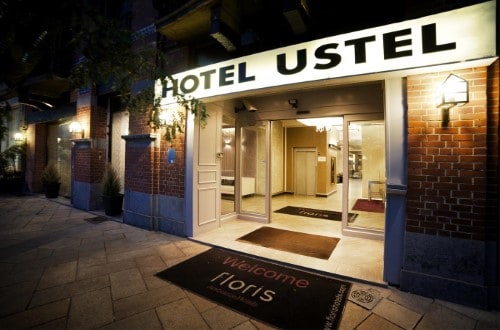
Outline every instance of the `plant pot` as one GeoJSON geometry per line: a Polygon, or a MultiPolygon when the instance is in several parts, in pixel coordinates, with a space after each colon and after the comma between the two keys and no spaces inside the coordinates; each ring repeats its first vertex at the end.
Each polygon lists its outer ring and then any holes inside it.
{"type": "Polygon", "coordinates": [[[49,183],[51,184],[46,184],[44,185],[45,193],[46,198],[56,198],[59,196],[60,184],[61,183],[49,183]]]}
{"type": "Polygon", "coordinates": [[[103,196],[102,195],[105,212],[106,215],[111,216],[117,215],[121,214],[122,210],[123,199],[124,195],[122,194],[117,194],[119,195],[114,195],[110,196],[104,195],[103,196]]]}

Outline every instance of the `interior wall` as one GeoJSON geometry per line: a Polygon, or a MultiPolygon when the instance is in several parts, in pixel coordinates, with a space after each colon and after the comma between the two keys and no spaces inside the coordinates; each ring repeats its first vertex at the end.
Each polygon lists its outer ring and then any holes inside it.
{"type": "Polygon", "coordinates": [[[364,125],[362,128],[362,149],[363,165],[362,174],[362,198],[368,198],[368,181],[377,181],[386,182],[385,164],[385,133],[384,129],[381,129],[379,125],[364,125]]]}
{"type": "Polygon", "coordinates": [[[282,123],[279,121],[272,121],[271,124],[271,194],[274,195],[281,193],[285,191],[284,182],[284,131],[282,123]]]}
{"type": "Polygon", "coordinates": [[[222,143],[223,157],[221,160],[221,176],[230,177],[235,177],[235,133],[234,128],[228,128],[222,130],[222,143]]]}

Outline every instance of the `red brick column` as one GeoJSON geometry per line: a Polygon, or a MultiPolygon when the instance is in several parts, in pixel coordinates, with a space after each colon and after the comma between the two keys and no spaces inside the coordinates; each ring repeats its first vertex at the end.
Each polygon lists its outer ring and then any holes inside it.
{"type": "Polygon", "coordinates": [[[73,183],[72,200],[75,207],[87,210],[91,210],[100,209],[102,204],[101,196],[100,192],[101,184],[106,165],[107,141],[107,109],[97,105],[96,98],[93,90],[78,94],[76,114],[75,118],[82,126],[84,130],[83,137],[79,136],[74,141],[74,146],[72,151],[73,183]]]}
{"type": "Polygon", "coordinates": [[[498,287],[499,279],[498,264],[499,202],[498,193],[499,73],[499,65],[497,61],[489,67],[481,67],[407,77],[408,133],[407,149],[408,169],[407,216],[404,246],[404,263],[401,275],[401,288],[415,293],[448,300],[481,308],[498,308],[498,287]],[[436,108],[434,102],[435,92],[451,72],[469,82],[469,102],[462,106],[455,106],[449,110],[449,123],[443,123],[441,110],[436,108]]]}
{"type": "Polygon", "coordinates": [[[173,234],[184,235],[184,204],[185,150],[185,135],[179,132],[173,142],[167,142],[164,138],[164,133],[162,128],[155,132],[147,123],[148,113],[131,113],[129,124],[130,135],[126,136],[125,181],[124,222],[147,229],[162,230],[173,234]],[[175,150],[175,163],[168,163],[167,159],[168,151],[172,146],[175,150]]]}

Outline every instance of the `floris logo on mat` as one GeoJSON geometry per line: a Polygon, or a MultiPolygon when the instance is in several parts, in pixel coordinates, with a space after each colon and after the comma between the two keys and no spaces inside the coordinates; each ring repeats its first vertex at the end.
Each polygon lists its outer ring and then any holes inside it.
{"type": "Polygon", "coordinates": [[[213,301],[224,305],[281,329],[337,329],[345,306],[351,283],[305,271],[217,248],[211,248],[176,265],[159,272],[158,276],[213,301]]]}
{"type": "MultiPolygon", "coordinates": [[[[257,303],[247,298],[257,298],[264,302],[272,301],[276,293],[275,291],[264,287],[263,285],[256,285],[238,278],[236,274],[225,272],[221,272],[210,281],[214,284],[208,288],[223,294],[225,293],[220,289],[228,289],[229,296],[252,305],[258,305],[257,303]]],[[[306,279],[298,279],[294,276],[260,266],[259,264],[248,263],[247,261],[236,258],[227,257],[221,264],[227,265],[234,270],[252,274],[258,277],[262,277],[269,280],[283,283],[300,288],[307,288],[310,282],[306,279]]]]}

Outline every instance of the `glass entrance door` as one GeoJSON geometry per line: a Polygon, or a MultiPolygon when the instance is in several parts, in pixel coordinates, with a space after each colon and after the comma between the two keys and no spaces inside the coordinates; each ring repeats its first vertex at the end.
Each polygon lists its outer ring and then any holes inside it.
{"type": "Polygon", "coordinates": [[[344,206],[347,211],[343,227],[345,233],[352,233],[376,236],[382,239],[385,228],[385,205],[386,201],[385,194],[386,181],[385,140],[385,126],[383,118],[371,117],[360,117],[356,118],[347,116],[344,125],[344,139],[348,142],[344,152],[344,170],[345,179],[344,184],[347,188],[344,192],[344,206]]]}
{"type": "Polygon", "coordinates": [[[268,197],[269,193],[269,154],[268,142],[269,122],[259,121],[252,126],[241,126],[239,139],[240,143],[239,172],[239,178],[237,187],[239,194],[239,209],[240,217],[265,222],[269,222],[269,216],[270,202],[268,197]]]}

